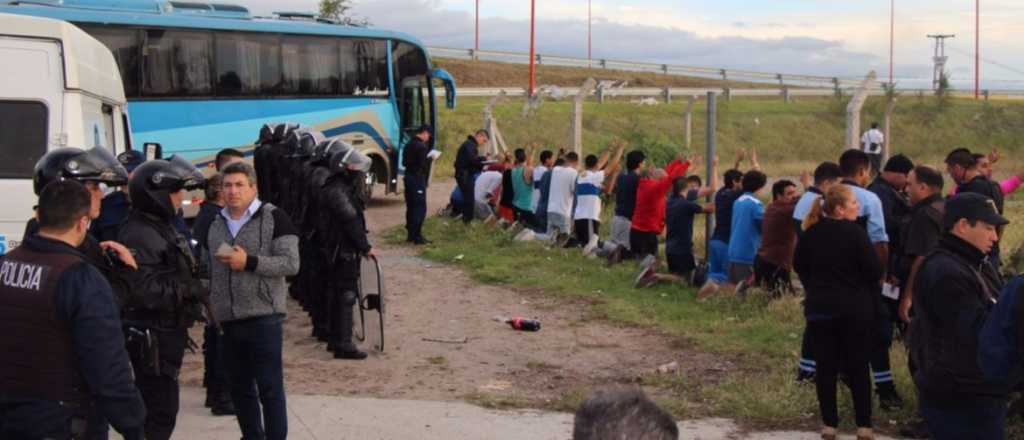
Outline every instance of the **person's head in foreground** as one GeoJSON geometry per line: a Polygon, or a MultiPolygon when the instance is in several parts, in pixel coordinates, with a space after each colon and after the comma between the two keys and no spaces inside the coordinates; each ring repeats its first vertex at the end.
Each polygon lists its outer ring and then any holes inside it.
{"type": "Polygon", "coordinates": [[[616,389],[610,390],[598,391],[579,406],[575,414],[573,440],[674,440],[679,438],[678,426],[670,414],[660,408],[638,389],[616,389]]]}
{"type": "Polygon", "coordinates": [[[773,201],[778,201],[784,203],[795,201],[799,196],[795,183],[789,180],[782,179],[774,183],[772,187],[772,191],[773,201]]]}
{"type": "Polygon", "coordinates": [[[723,186],[731,190],[737,191],[742,189],[742,183],[743,173],[736,169],[728,169],[723,175],[723,186]]]}
{"type": "Polygon", "coordinates": [[[585,157],[584,161],[584,165],[586,170],[592,170],[590,171],[596,170],[599,163],[599,157],[593,154],[590,154],[585,157]]]}
{"type": "Polygon", "coordinates": [[[926,166],[918,166],[908,174],[908,183],[906,189],[908,195],[911,202],[915,204],[928,198],[935,194],[941,195],[944,184],[944,180],[941,174],[933,168],[926,166]]]}
{"type": "Polygon", "coordinates": [[[963,193],[955,196],[946,202],[943,220],[943,227],[946,232],[963,240],[986,254],[990,252],[994,244],[999,240],[997,228],[1010,223],[1007,219],[1000,215],[993,200],[979,194],[971,193],[963,193]]]}
{"type": "Polygon", "coordinates": [[[82,183],[74,180],[58,180],[50,183],[45,186],[40,195],[37,213],[40,234],[53,238],[59,239],[77,247],[84,241],[90,224],[91,195],[82,183]]]}
{"type": "Polygon", "coordinates": [[[886,163],[882,172],[882,178],[898,190],[903,190],[907,184],[908,175],[914,168],[914,163],[906,156],[902,154],[897,154],[889,159],[886,163]]]}
{"type": "Polygon", "coordinates": [[[743,175],[741,183],[743,192],[755,194],[765,187],[767,180],[767,176],[763,172],[756,170],[751,170],[743,175]]]}
{"type": "Polygon", "coordinates": [[[839,165],[843,178],[847,179],[856,183],[862,187],[867,185],[870,180],[871,175],[871,171],[870,159],[866,153],[860,150],[855,150],[851,149],[846,151],[840,156],[839,165]]]}
{"type": "Polygon", "coordinates": [[[644,167],[646,158],[645,154],[639,150],[634,150],[629,152],[626,156],[626,164],[627,170],[631,172],[638,173],[642,171],[644,167]]]}
{"type": "Polygon", "coordinates": [[[977,161],[974,155],[966,148],[957,148],[950,152],[945,159],[947,171],[956,184],[961,184],[968,180],[966,176],[970,170],[974,170],[977,166],[977,161]]]}
{"type": "Polygon", "coordinates": [[[814,172],[814,186],[823,193],[837,183],[839,183],[842,177],[842,173],[838,164],[826,161],[818,165],[814,172]]]}
{"type": "Polygon", "coordinates": [[[812,226],[816,224],[824,217],[839,220],[855,221],[857,219],[860,207],[859,203],[852,189],[846,185],[833,185],[812,207],[805,219],[803,225],[803,229],[807,230],[812,226]]]}

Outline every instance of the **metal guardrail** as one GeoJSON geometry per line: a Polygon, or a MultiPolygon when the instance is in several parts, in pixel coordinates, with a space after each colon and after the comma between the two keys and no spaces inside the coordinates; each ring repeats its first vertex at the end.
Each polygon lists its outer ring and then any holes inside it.
{"type": "MultiPolygon", "coordinates": [[[[818,97],[833,96],[837,90],[828,88],[742,88],[656,88],[629,87],[608,89],[601,92],[595,91],[590,93],[590,96],[619,97],[635,97],[642,98],[651,97],[669,100],[673,98],[700,97],[706,96],[708,92],[713,91],[725,97],[745,96],[750,97],[778,97],[782,99],[801,96],[806,97],[818,97]]],[[[490,87],[486,88],[458,88],[458,95],[462,97],[493,97],[504,91],[507,96],[520,97],[528,95],[526,89],[519,87],[490,87]]],[[[986,91],[986,99],[1024,100],[1024,91],[986,91]]],[[[554,97],[569,98],[579,93],[579,87],[558,87],[558,94],[554,97]]],[[[918,94],[930,95],[934,92],[930,90],[899,90],[900,96],[914,96],[918,94]]],[[[954,91],[951,96],[963,98],[973,97],[973,93],[965,91],[954,91]]],[[[881,88],[870,91],[869,96],[884,96],[885,92],[881,88]]],[[[853,87],[845,87],[840,90],[848,95],[852,92],[853,87]]],[[[436,88],[439,97],[445,93],[443,88],[436,88]]]]}
{"type": "MultiPolygon", "coordinates": [[[[835,93],[837,89],[847,91],[858,87],[862,80],[845,78],[796,74],[759,72],[755,71],[637,62],[603,59],[593,59],[535,54],[537,64],[571,67],[610,69],[628,71],[656,73],[722,80],[776,84],[780,88],[758,89],[734,89],[730,92],[735,96],[758,96],[781,95],[783,87],[790,87],[790,96],[823,96],[835,93]]],[[[516,52],[430,47],[431,56],[470,60],[479,60],[526,64],[529,62],[529,54],[516,52]]],[[[992,90],[987,92],[992,99],[1024,99],[1024,90],[992,90]]],[[[710,90],[725,92],[720,88],[707,88],[681,89],[672,88],[671,95],[704,94],[710,90]]],[[[645,91],[621,92],[619,96],[657,96],[664,93],[663,89],[636,89],[645,91]],[[654,94],[649,90],[658,90],[654,94]],[[625,93],[638,93],[633,95],[625,93]]],[[[932,93],[932,90],[899,89],[900,94],[932,93]]],[[[522,89],[506,88],[509,94],[526,94],[522,89]]],[[[954,96],[965,96],[973,94],[966,91],[953,91],[954,96]]],[[[459,92],[464,96],[494,96],[489,94],[481,95],[468,95],[465,88],[459,92]]],[[[562,88],[566,91],[576,92],[571,88],[562,88]]],[[[487,93],[480,88],[480,92],[469,93],[487,93]]],[[[883,93],[880,90],[872,95],[883,93]]]]}
{"type": "MultiPolygon", "coordinates": [[[[588,59],[554,55],[536,54],[536,64],[572,67],[598,68],[699,77],[722,80],[775,83],[781,86],[787,85],[809,87],[853,87],[860,81],[835,77],[794,74],[759,72],[753,71],[638,62],[604,59],[588,59]]],[[[473,60],[483,60],[527,64],[530,56],[526,53],[435,47],[428,48],[431,56],[473,60]]]]}

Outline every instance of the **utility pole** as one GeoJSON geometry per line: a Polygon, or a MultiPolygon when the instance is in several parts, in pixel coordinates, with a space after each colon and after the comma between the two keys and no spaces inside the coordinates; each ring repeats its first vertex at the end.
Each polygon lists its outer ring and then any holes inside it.
{"type": "Polygon", "coordinates": [[[535,0],[531,0],[530,19],[530,51],[529,74],[529,79],[528,96],[533,96],[535,87],[535,11],[535,0]]]}
{"type": "Polygon", "coordinates": [[[926,36],[935,40],[935,50],[933,58],[934,67],[933,72],[933,90],[938,90],[942,78],[945,74],[945,65],[948,59],[948,58],[945,54],[945,39],[950,38],[955,38],[955,34],[931,34],[926,36]]]}
{"type": "Polygon", "coordinates": [[[475,26],[475,51],[478,52],[480,48],[479,43],[479,0],[476,0],[475,26]]]}

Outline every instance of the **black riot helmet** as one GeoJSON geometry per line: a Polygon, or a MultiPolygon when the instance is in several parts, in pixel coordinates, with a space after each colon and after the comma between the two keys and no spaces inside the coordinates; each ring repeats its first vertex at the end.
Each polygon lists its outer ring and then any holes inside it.
{"type": "Polygon", "coordinates": [[[256,144],[272,144],[279,143],[285,140],[291,132],[299,128],[299,124],[289,123],[276,123],[272,124],[266,124],[261,127],[259,138],[256,144]]]}
{"type": "Polygon", "coordinates": [[[176,210],[170,199],[170,195],[183,189],[188,190],[200,189],[205,185],[205,179],[200,170],[188,161],[179,156],[175,155],[167,159],[153,160],[140,165],[135,171],[129,183],[129,195],[135,209],[166,219],[170,219],[176,215],[176,210]]]}
{"type": "Polygon", "coordinates": [[[51,150],[41,157],[34,167],[33,187],[35,194],[39,195],[47,184],[56,180],[76,180],[81,182],[92,181],[103,183],[113,187],[128,184],[128,172],[120,163],[109,150],[103,147],[95,147],[89,150],[68,147],[51,150]]]}
{"type": "Polygon", "coordinates": [[[292,149],[291,157],[304,159],[313,157],[316,147],[324,140],[324,136],[319,131],[303,128],[290,132],[284,143],[292,149]]]}
{"type": "Polygon", "coordinates": [[[373,161],[367,156],[360,152],[352,146],[340,140],[333,140],[325,153],[329,158],[328,166],[332,174],[338,174],[344,172],[360,172],[364,173],[369,171],[373,161]]]}

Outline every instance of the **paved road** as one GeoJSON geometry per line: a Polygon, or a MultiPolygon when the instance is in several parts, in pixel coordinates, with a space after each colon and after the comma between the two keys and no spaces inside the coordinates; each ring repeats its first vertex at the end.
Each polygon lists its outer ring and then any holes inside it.
{"type": "MultiPolygon", "coordinates": [[[[289,438],[296,440],[358,439],[363,440],[413,439],[420,440],[476,440],[480,439],[501,440],[571,440],[573,419],[573,414],[522,410],[508,411],[490,410],[460,402],[447,402],[299,395],[291,395],[288,402],[289,416],[289,438]]],[[[202,406],[203,390],[198,388],[183,388],[181,399],[181,408],[174,438],[196,440],[217,440],[238,438],[240,434],[234,417],[214,417],[202,406]]],[[[707,440],[729,440],[742,439],[765,440],[814,440],[819,438],[818,434],[805,432],[782,432],[750,433],[739,430],[731,421],[722,419],[703,419],[679,422],[681,439],[707,440]]]]}

